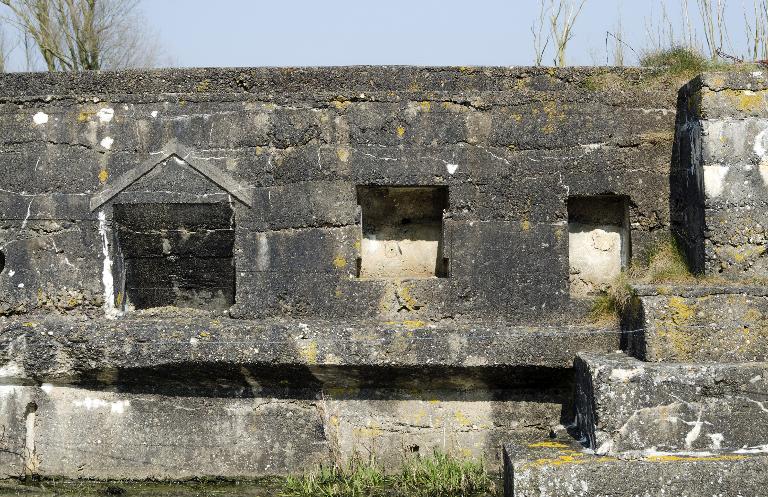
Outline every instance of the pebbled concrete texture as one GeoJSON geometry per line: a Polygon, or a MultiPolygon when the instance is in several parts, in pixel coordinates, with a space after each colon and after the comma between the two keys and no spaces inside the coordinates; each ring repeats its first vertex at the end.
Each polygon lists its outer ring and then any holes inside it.
{"type": "Polygon", "coordinates": [[[511,444],[505,445],[505,497],[658,497],[670,495],[682,497],[734,497],[763,494],[768,456],[751,454],[745,451],[690,454],[659,453],[636,459],[623,459],[586,453],[583,449],[569,441],[548,440],[523,446],[511,444]]]}
{"type": "Polygon", "coordinates": [[[640,306],[637,319],[627,334],[626,345],[629,354],[650,362],[743,362],[768,360],[768,332],[765,315],[768,310],[768,293],[764,286],[691,286],[685,287],[669,285],[636,287],[640,306]]]}
{"type": "Polygon", "coordinates": [[[6,257],[6,268],[0,275],[0,312],[7,315],[41,311],[97,315],[106,301],[124,302],[119,256],[115,251],[112,204],[148,202],[231,203],[234,209],[236,293],[231,315],[240,318],[402,319],[403,309],[393,294],[407,289],[416,304],[405,307],[414,320],[491,316],[533,323],[570,313],[568,289],[568,239],[566,203],[569,195],[623,195],[629,197],[634,253],[639,254],[669,227],[667,170],[672,149],[677,83],[652,70],[584,69],[355,67],[290,69],[200,69],[66,75],[3,74],[0,95],[0,172],[6,179],[0,197],[0,245],[6,257]],[[356,277],[362,235],[355,187],[359,185],[446,186],[450,192],[442,223],[449,278],[396,285],[381,280],[365,281],[356,277]],[[148,162],[157,164],[115,196],[104,195],[148,162]],[[112,266],[114,291],[105,294],[103,282],[104,245],[112,266]],[[94,198],[111,200],[91,212],[94,198]]]}
{"type": "Polygon", "coordinates": [[[768,364],[759,362],[741,363],[645,363],[622,354],[600,355],[583,353],[576,359],[576,419],[589,447],[599,454],[640,453],[644,451],[659,451],[670,452],[752,448],[765,448],[768,443],[767,416],[765,398],[768,393],[768,364]]]}
{"type": "Polygon", "coordinates": [[[681,93],[681,109],[678,114],[679,172],[688,171],[688,176],[679,177],[672,185],[673,196],[688,198],[687,204],[672,209],[678,222],[686,226],[681,237],[690,239],[687,243],[697,270],[729,279],[743,280],[768,275],[766,260],[765,206],[768,199],[768,159],[766,155],[768,122],[766,118],[766,75],[762,70],[749,73],[708,73],[691,82],[681,93]]]}

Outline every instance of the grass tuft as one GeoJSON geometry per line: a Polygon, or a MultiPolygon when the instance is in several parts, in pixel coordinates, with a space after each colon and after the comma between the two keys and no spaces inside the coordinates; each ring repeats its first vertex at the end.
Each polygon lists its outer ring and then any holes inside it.
{"type": "Polygon", "coordinates": [[[718,61],[714,61],[695,49],[683,46],[674,46],[669,48],[650,51],[643,54],[640,59],[640,65],[643,67],[665,67],[671,75],[691,78],[703,72],[710,71],[735,70],[746,70],[752,67],[750,64],[737,64],[732,62],[718,61]]]}
{"type": "Polygon", "coordinates": [[[642,282],[647,283],[686,282],[695,280],[695,276],[691,273],[686,258],[685,253],[673,237],[670,236],[660,241],[649,250],[646,263],[643,267],[636,267],[631,269],[631,276],[635,279],[642,282]]]}
{"type": "Polygon", "coordinates": [[[495,490],[494,482],[488,474],[484,463],[457,458],[448,454],[437,451],[432,455],[425,457],[412,457],[407,459],[400,471],[387,476],[372,458],[367,460],[357,457],[353,458],[346,466],[322,466],[302,476],[286,478],[281,495],[285,497],[477,497],[492,494],[495,490]]]}
{"type": "Polygon", "coordinates": [[[432,456],[413,458],[407,460],[398,478],[397,485],[400,495],[416,497],[441,497],[454,496],[459,497],[480,495],[492,492],[494,485],[486,470],[484,463],[480,461],[464,460],[436,451],[432,456]]]}

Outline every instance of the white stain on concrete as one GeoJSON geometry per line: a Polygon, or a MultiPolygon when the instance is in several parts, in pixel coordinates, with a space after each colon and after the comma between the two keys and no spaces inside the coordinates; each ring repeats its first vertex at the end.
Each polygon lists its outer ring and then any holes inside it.
{"type": "Polygon", "coordinates": [[[17,385],[0,385],[0,397],[11,396],[9,395],[14,395],[19,391],[20,391],[22,387],[17,385]]]}
{"type": "Polygon", "coordinates": [[[708,198],[714,198],[719,196],[723,193],[725,180],[729,170],[729,166],[717,165],[707,165],[703,167],[704,173],[704,177],[705,193],[708,198]]]}
{"type": "Polygon", "coordinates": [[[269,243],[265,233],[260,233],[258,239],[258,244],[257,267],[258,271],[264,271],[268,270],[270,265],[269,250],[269,243]]]}
{"type": "Polygon", "coordinates": [[[759,158],[763,158],[766,154],[766,150],[764,140],[768,134],[768,127],[756,135],[755,141],[753,147],[753,151],[759,158]]]}
{"type": "Polygon", "coordinates": [[[114,109],[110,108],[102,108],[96,114],[100,121],[104,123],[108,123],[113,119],[114,115],[114,109]]]}
{"type": "Polygon", "coordinates": [[[446,168],[449,174],[452,175],[455,173],[459,166],[458,164],[452,164],[448,163],[447,165],[446,163],[446,168]]]}
{"type": "Polygon", "coordinates": [[[157,110],[153,110],[150,114],[152,118],[156,118],[157,117],[159,112],[157,110]]]}
{"type": "Polygon", "coordinates": [[[114,142],[114,139],[108,136],[104,138],[103,138],[100,143],[102,147],[108,150],[111,149],[112,146],[114,142]]]}
{"type": "Polygon", "coordinates": [[[86,399],[74,401],[74,405],[78,407],[82,407],[89,411],[108,408],[111,413],[120,414],[124,413],[130,405],[130,401],[126,400],[123,400],[112,402],[101,399],[93,398],[86,398],[86,399]]]}
{"type": "Polygon", "coordinates": [[[14,362],[10,362],[1,367],[0,368],[0,377],[5,378],[12,378],[20,376],[23,374],[23,370],[18,364],[14,362]]]}
{"type": "Polygon", "coordinates": [[[9,277],[13,277],[16,274],[14,270],[10,270],[8,274],[9,277]]]}
{"type": "Polygon", "coordinates": [[[716,433],[706,435],[710,438],[711,442],[711,448],[715,450],[717,450],[721,449],[722,443],[724,440],[724,436],[720,433],[716,433]]]}
{"type": "Polygon", "coordinates": [[[40,388],[44,393],[49,394],[53,391],[54,387],[54,386],[48,383],[43,383],[40,388]]]}
{"type": "Polygon", "coordinates": [[[686,424],[691,424],[694,426],[685,437],[685,442],[686,448],[690,449],[695,441],[700,437],[703,424],[705,424],[701,420],[702,413],[700,410],[697,421],[690,423],[686,422],[686,424]]]}
{"type": "Polygon", "coordinates": [[[49,116],[45,113],[41,111],[41,112],[36,113],[33,117],[33,122],[37,125],[41,125],[46,124],[49,120],[49,116]]]}
{"type": "Polygon", "coordinates": [[[104,288],[104,307],[105,317],[109,319],[116,319],[120,314],[116,308],[114,301],[114,280],[112,270],[113,263],[110,257],[109,250],[109,242],[106,215],[104,211],[100,211],[98,215],[99,223],[99,232],[102,239],[102,251],[104,257],[102,275],[102,280],[104,288]]]}
{"type": "Polygon", "coordinates": [[[24,288],[25,284],[24,286],[24,283],[20,283],[16,286],[19,288],[24,288]]]}
{"type": "Polygon", "coordinates": [[[620,382],[627,383],[633,378],[643,373],[644,369],[645,368],[639,367],[638,368],[628,369],[619,368],[617,369],[613,369],[610,376],[611,380],[620,382]]]}

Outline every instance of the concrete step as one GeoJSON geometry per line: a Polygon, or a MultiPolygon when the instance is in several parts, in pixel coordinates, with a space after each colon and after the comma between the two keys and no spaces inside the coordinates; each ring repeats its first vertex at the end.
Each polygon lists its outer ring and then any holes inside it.
{"type": "Polygon", "coordinates": [[[505,497],[654,497],[658,496],[693,497],[741,497],[766,495],[765,487],[768,482],[768,447],[750,450],[707,452],[680,454],[655,452],[633,459],[622,459],[610,456],[599,456],[591,453],[575,442],[550,440],[524,446],[508,444],[504,448],[505,497]]]}
{"type": "Polygon", "coordinates": [[[734,285],[723,286],[636,286],[635,291],[641,304],[635,322],[628,326],[634,331],[627,334],[627,349],[631,355],[652,362],[723,362],[768,361],[768,287],[734,285]]]}
{"type": "Polygon", "coordinates": [[[632,451],[639,452],[652,448],[663,451],[720,450],[768,445],[768,363],[759,362],[718,364],[646,363],[620,353],[606,354],[582,353],[575,361],[577,390],[576,406],[577,422],[588,446],[600,454],[616,454],[632,451]]]}

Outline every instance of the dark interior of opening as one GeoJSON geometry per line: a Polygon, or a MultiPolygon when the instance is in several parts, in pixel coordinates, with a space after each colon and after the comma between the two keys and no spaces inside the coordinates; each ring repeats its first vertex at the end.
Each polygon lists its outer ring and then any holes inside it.
{"type": "Polygon", "coordinates": [[[143,309],[170,306],[211,310],[225,310],[234,303],[235,275],[233,252],[235,233],[233,212],[229,204],[116,204],[112,213],[117,241],[117,250],[122,256],[122,270],[124,274],[124,287],[125,309],[143,309]]]}
{"type": "Polygon", "coordinates": [[[626,196],[610,195],[598,195],[596,196],[573,196],[568,198],[567,206],[569,223],[578,223],[592,225],[605,225],[624,226],[627,220],[628,200],[626,196]]]}
{"type": "Polygon", "coordinates": [[[446,277],[448,273],[448,259],[443,256],[443,215],[448,206],[448,188],[444,186],[357,186],[358,203],[362,211],[362,232],[363,244],[358,269],[360,277],[386,278],[413,277],[446,277]]]}
{"type": "Polygon", "coordinates": [[[5,265],[5,256],[3,252],[1,250],[0,252],[0,271],[1,273],[4,269],[5,265]]]}

